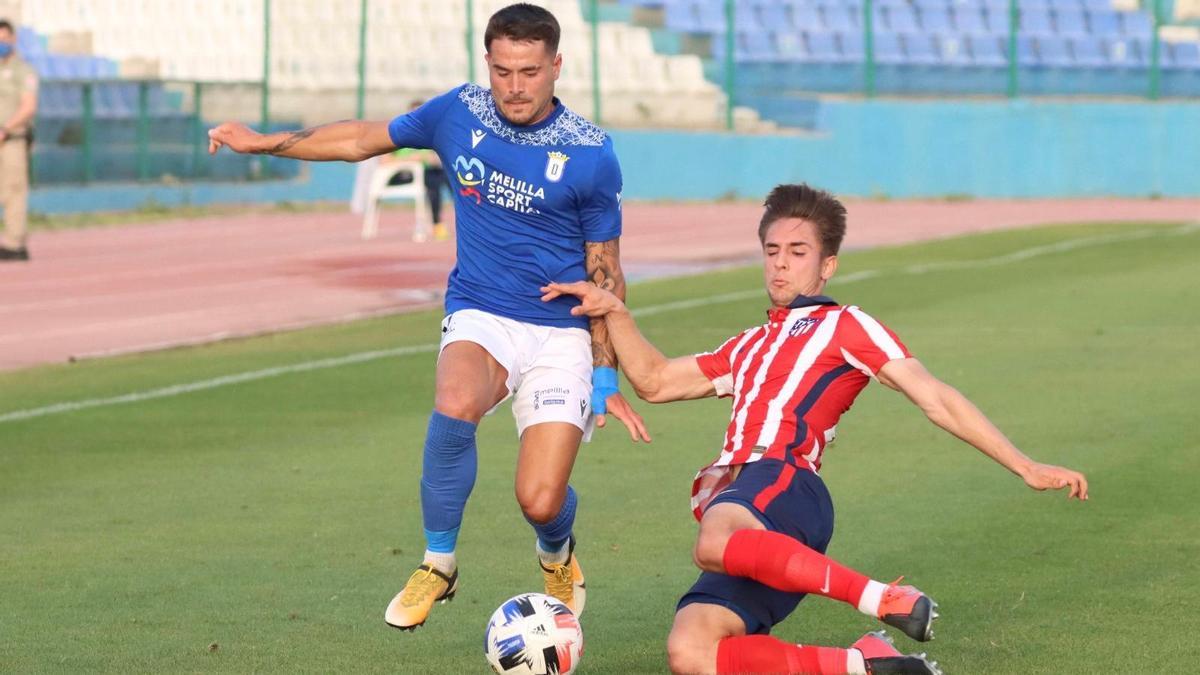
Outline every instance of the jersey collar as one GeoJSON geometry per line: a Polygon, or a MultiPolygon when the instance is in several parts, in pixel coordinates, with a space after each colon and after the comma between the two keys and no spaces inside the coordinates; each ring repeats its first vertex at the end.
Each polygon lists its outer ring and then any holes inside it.
{"type": "Polygon", "coordinates": [[[532,125],[514,125],[502,114],[499,107],[493,98],[492,104],[495,109],[497,118],[506,126],[513,131],[519,133],[529,133],[538,131],[552,125],[564,112],[565,108],[557,96],[551,98],[554,105],[554,110],[544,120],[532,125]]]}
{"type": "Polygon", "coordinates": [[[837,303],[832,298],[823,295],[811,296],[799,295],[785,308],[771,308],[767,313],[770,321],[781,321],[786,318],[790,310],[825,305],[836,305],[837,303]]]}

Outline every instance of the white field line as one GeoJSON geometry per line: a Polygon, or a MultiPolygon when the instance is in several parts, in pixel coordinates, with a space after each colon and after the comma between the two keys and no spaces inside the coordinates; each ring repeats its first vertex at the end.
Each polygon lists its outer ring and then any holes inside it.
{"type": "MultiPolygon", "coordinates": [[[[339,357],[308,361],[290,365],[243,372],[209,379],[109,397],[77,400],[0,414],[0,424],[100,407],[165,398],[296,373],[327,369],[395,357],[436,352],[438,344],[419,345],[354,353],[339,357]]],[[[907,274],[922,274],[934,271],[984,268],[1024,261],[1032,258],[1086,248],[1158,236],[1180,236],[1200,231],[1200,221],[1171,229],[1137,230],[1118,234],[1082,237],[1024,249],[991,258],[933,263],[902,268],[899,272],[907,274]]],[[[631,314],[640,317],[762,297],[766,292],[760,288],[660,304],[634,309],[631,314]]],[[[837,284],[841,285],[884,275],[887,271],[865,270],[837,278],[837,284]]]]}

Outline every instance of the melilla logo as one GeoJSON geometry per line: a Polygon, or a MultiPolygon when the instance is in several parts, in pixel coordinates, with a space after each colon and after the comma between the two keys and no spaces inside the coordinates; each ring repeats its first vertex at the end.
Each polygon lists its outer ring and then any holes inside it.
{"type": "MultiPolygon", "coordinates": [[[[493,205],[523,214],[536,214],[541,212],[534,205],[535,200],[546,200],[545,188],[495,170],[486,170],[482,162],[476,158],[470,158],[460,155],[454,161],[455,175],[461,186],[460,195],[474,198],[477,206],[485,199],[493,205]]],[[[561,179],[564,165],[569,158],[561,153],[550,153],[552,159],[545,170],[548,178],[553,174],[552,183],[561,179]]]]}
{"type": "Polygon", "coordinates": [[[477,188],[484,180],[486,173],[481,161],[476,158],[467,159],[460,155],[455,159],[454,166],[457,179],[463,187],[460,193],[464,196],[474,197],[477,205],[481,203],[482,196],[477,188]]]}

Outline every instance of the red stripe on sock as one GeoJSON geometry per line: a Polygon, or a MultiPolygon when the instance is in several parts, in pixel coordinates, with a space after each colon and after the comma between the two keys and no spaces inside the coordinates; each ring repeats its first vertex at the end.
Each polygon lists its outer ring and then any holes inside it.
{"type": "Polygon", "coordinates": [[[755,498],[753,504],[760,512],[764,512],[771,502],[788,487],[796,472],[796,468],[790,464],[786,464],[781,471],[776,481],[770,486],[762,490],[755,498]]]}
{"type": "Polygon", "coordinates": [[[847,650],[837,648],[801,646],[785,642],[767,635],[749,635],[724,638],[718,643],[717,662],[717,675],[780,674],[846,675],[847,650]]]}
{"type": "Polygon", "coordinates": [[[857,606],[869,578],[806,546],[797,540],[781,533],[759,530],[739,530],[732,535],[726,545],[723,556],[723,565],[728,575],[750,578],[780,591],[818,594],[857,606]]]}

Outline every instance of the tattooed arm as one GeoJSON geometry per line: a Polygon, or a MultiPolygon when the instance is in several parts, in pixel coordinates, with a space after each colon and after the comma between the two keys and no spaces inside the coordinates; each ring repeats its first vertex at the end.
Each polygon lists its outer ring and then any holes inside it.
{"type": "Polygon", "coordinates": [[[388,123],[346,120],[297,131],[268,134],[260,134],[239,123],[227,122],[209,131],[209,152],[214,155],[220,147],[225,146],[238,153],[265,154],[311,161],[340,161],[356,162],[396,149],[388,132],[388,123]]]}
{"type": "MultiPolygon", "coordinates": [[[[632,408],[617,389],[616,369],[618,364],[615,350],[608,335],[608,327],[603,316],[591,320],[591,329],[594,371],[593,378],[593,410],[598,428],[605,426],[606,414],[611,414],[625,425],[633,441],[643,440],[649,442],[651,438],[640,415],[632,408]],[[606,377],[600,374],[603,369],[611,369],[606,377]]],[[[614,294],[623,301],[626,294],[626,283],[619,259],[619,239],[615,238],[605,242],[585,242],[586,259],[585,266],[589,281],[599,287],[614,294]]]]}
{"type": "MultiPolygon", "coordinates": [[[[601,288],[611,292],[624,302],[626,295],[626,283],[619,259],[619,238],[604,242],[585,242],[586,258],[586,270],[589,281],[601,288]]],[[[616,369],[618,364],[616,354],[609,338],[606,324],[603,317],[591,320],[593,363],[594,367],[608,367],[616,369]]]]}

